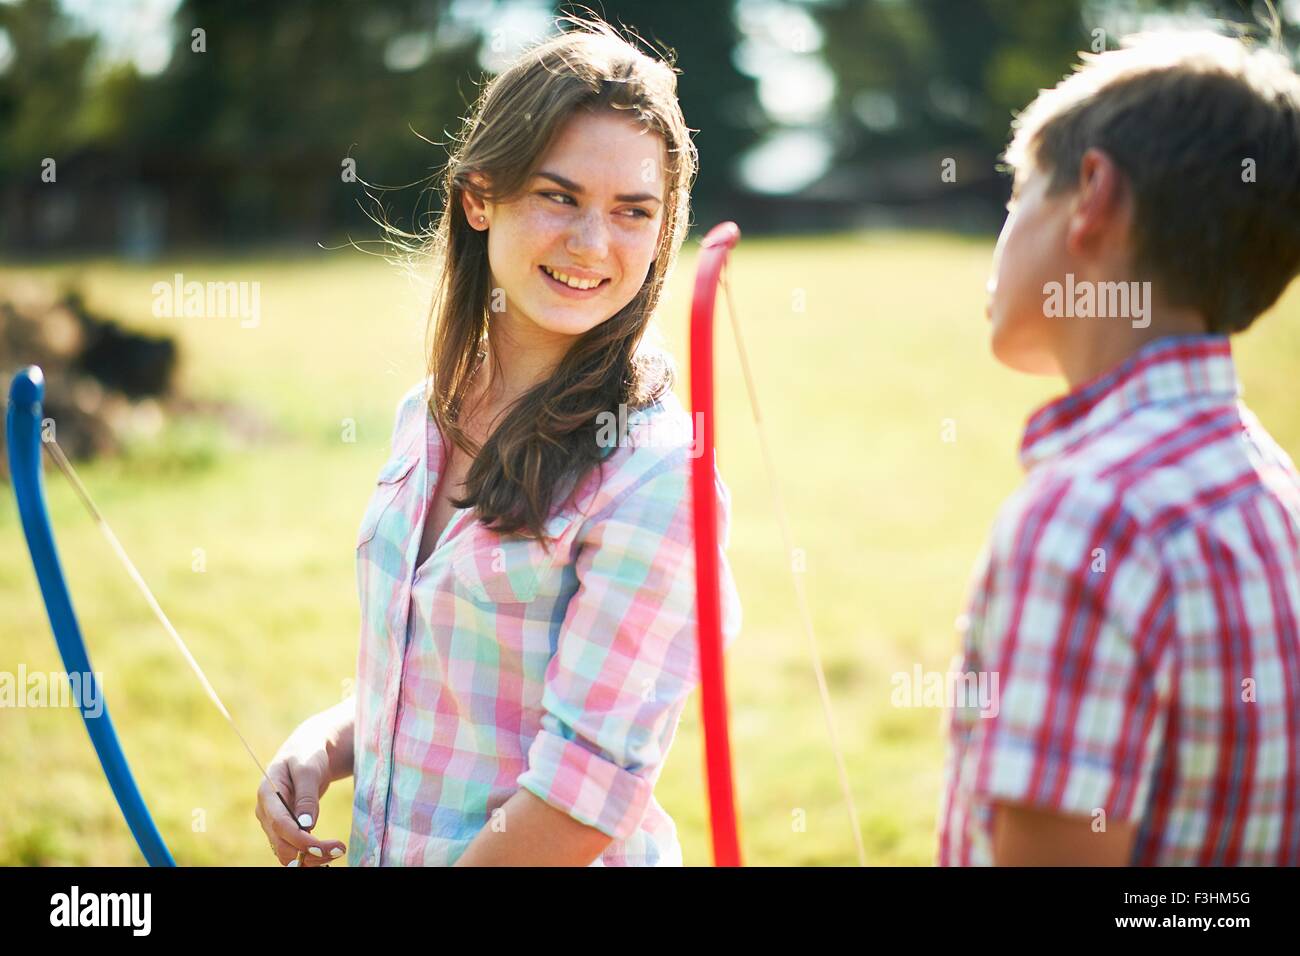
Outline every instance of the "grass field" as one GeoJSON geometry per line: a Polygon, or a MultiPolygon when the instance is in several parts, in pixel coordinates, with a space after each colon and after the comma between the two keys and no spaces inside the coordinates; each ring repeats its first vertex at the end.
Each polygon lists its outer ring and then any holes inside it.
{"type": "MultiPolygon", "coordinates": [[[[743,241],[734,256],[731,281],[797,540],[869,857],[873,864],[926,865],[932,860],[943,751],[942,710],[891,707],[892,673],[947,668],[968,574],[996,507],[1018,480],[1015,452],[1025,416],[1060,385],[1003,371],[988,355],[982,298],[992,243],[923,233],[743,241]]],[[[92,307],[181,341],[184,389],[194,395],[238,401],[264,416],[284,437],[254,446],[203,424],[175,423],[158,440],[136,442],[126,457],[80,467],[85,484],[265,761],[300,720],[340,700],[354,671],[358,620],[353,573],[355,532],[386,450],[396,400],[421,374],[425,291],[385,263],[350,250],[312,257],[186,258],[146,266],[96,261],[27,270],[82,278],[92,307]],[[262,315],[257,328],[241,328],[237,319],[154,319],[151,285],[178,272],[188,280],[260,282],[262,315]],[[356,442],[341,439],[347,419],[356,421],[356,442]],[[198,548],[207,570],[194,572],[198,548]]],[[[745,606],[745,629],[728,662],[743,846],[752,865],[852,864],[853,846],[731,332],[719,311],[719,463],[733,496],[732,561],[745,606]]],[[[47,475],[51,510],[72,592],[124,746],[160,828],[181,864],[274,864],[252,810],[258,775],[60,477],[47,475]]],[[[0,864],[135,864],[141,859],[111,797],[78,715],[70,709],[0,709],[0,864]]],[[[1300,457],[1300,288],[1236,344],[1247,400],[1286,449],[1300,457]]],[[[0,503],[0,671],[61,669],[7,488],[0,503]]],[[[697,707],[690,707],[656,794],[678,823],[688,865],[709,862],[697,707]]],[[[686,308],[694,261],[687,251],[659,322],[681,369],[679,392],[686,400],[686,308]]],[[[326,795],[319,833],[347,840],[351,785],[345,781],[326,795]]]]}

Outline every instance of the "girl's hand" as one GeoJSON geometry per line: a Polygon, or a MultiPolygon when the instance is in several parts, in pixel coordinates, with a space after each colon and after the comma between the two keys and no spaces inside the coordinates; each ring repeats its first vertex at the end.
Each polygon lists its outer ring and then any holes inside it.
{"type": "Polygon", "coordinates": [[[330,750],[326,736],[311,732],[311,722],[307,722],[288,739],[267,768],[268,781],[264,779],[258,790],[255,816],[261,824],[280,863],[287,866],[321,866],[341,858],[347,849],[339,840],[317,840],[310,832],[319,818],[319,801],[332,780],[329,757],[330,750]],[[291,816],[276,794],[277,789],[294,812],[291,816]]]}

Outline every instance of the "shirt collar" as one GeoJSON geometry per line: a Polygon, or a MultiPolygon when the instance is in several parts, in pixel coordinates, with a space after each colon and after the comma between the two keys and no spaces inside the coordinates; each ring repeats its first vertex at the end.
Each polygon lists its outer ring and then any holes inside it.
{"type": "Polygon", "coordinates": [[[1026,470],[1057,455],[1141,406],[1210,397],[1234,402],[1241,392],[1227,336],[1212,334],[1164,337],[1147,344],[1118,366],[1039,408],[1028,420],[1020,448],[1020,461],[1026,470]]]}

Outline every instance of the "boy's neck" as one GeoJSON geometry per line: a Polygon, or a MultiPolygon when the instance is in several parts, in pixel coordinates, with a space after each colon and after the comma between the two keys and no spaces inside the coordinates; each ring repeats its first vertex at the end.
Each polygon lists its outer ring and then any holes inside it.
{"type": "Polygon", "coordinates": [[[1207,322],[1196,310],[1159,305],[1152,305],[1149,325],[1138,327],[1122,319],[1104,318],[1081,318],[1065,320],[1068,324],[1056,344],[1056,358],[1061,373],[1073,390],[1121,364],[1152,341],[1169,336],[1206,334],[1207,322]]]}

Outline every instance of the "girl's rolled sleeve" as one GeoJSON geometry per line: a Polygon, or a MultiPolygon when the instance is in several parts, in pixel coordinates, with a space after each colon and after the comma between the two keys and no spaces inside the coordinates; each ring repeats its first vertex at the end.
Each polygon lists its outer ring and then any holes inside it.
{"type": "MultiPolygon", "coordinates": [[[[576,564],[579,587],[570,601],[544,683],[542,727],[529,748],[527,769],[517,783],[556,808],[618,840],[635,832],[648,805],[687,698],[699,679],[692,518],[687,449],[679,448],[663,456],[635,486],[586,522],[578,534],[576,564]]],[[[719,493],[720,550],[726,642],[740,631],[740,605],[725,554],[730,498],[714,470],[719,493]]]]}

